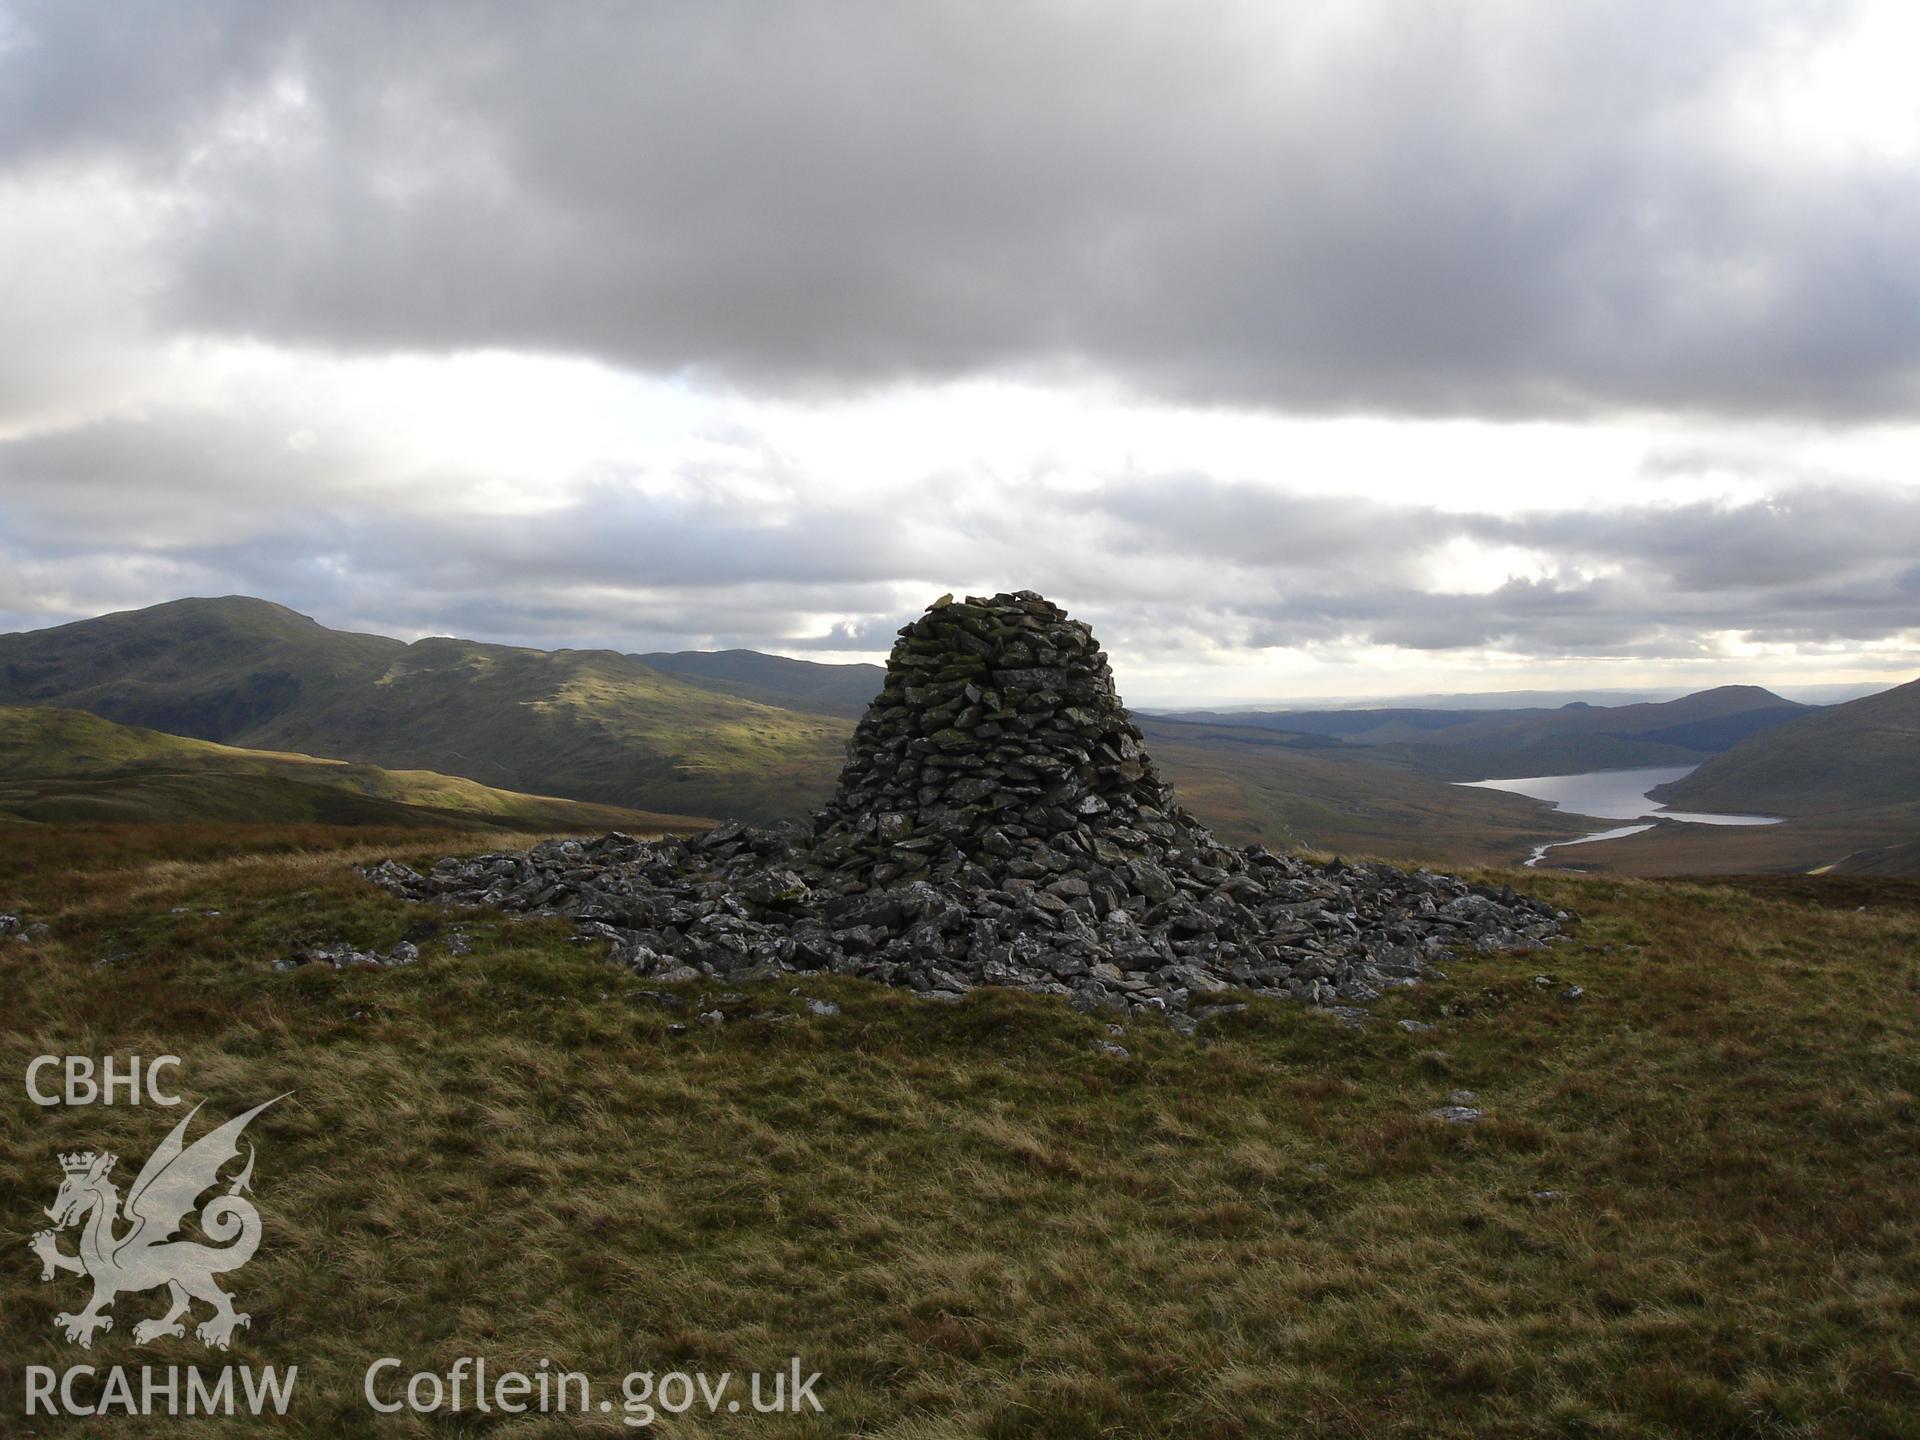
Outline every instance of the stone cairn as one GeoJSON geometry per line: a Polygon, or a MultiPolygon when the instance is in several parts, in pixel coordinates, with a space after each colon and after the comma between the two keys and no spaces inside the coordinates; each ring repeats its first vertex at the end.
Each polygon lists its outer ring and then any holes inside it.
{"type": "Polygon", "coordinates": [[[1089,628],[1030,591],[957,601],[945,596],[899,633],[882,690],[856,728],[836,793],[809,830],[722,825],[695,839],[555,841],[521,852],[440,861],[427,875],[388,861],[368,875],[404,897],[572,918],[582,936],[608,941],[613,959],[660,980],[739,979],[801,970],[857,975],[950,1001],[983,984],[1065,996],[1080,1010],[1161,1013],[1182,1030],[1236,989],[1346,1007],[1415,981],[1450,950],[1532,948],[1549,942],[1567,916],[1509,889],[1382,865],[1313,864],[1262,849],[1224,846],[1174,801],[1115,691],[1111,671],[1089,628]]]}
{"type": "Polygon", "coordinates": [[[1179,809],[1144,752],[1142,736],[1120,705],[1106,658],[1087,627],[1031,591],[957,602],[947,595],[899,634],[881,691],[856,729],[836,794],[817,824],[816,861],[875,885],[935,869],[946,877],[968,862],[1018,878],[1048,881],[1054,848],[1124,872],[1128,889],[1162,901],[1173,894],[1172,881],[1154,865],[1152,847],[1212,845],[1179,809]]]}

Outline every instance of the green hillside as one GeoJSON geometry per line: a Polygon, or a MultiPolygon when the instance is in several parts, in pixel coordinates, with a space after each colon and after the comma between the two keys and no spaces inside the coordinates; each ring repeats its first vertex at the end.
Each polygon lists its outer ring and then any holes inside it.
{"type": "Polygon", "coordinates": [[[450,639],[418,641],[366,682],[285,713],[249,733],[251,743],[317,750],[385,764],[461,774],[506,788],[530,789],[634,807],[761,820],[798,814],[825,799],[841,760],[848,725],[701,689],[610,651],[539,651],[450,639]]]}
{"type": "Polygon", "coordinates": [[[712,652],[696,651],[650,653],[632,657],[655,669],[717,691],[760,702],[811,713],[859,718],[884,683],[885,667],[872,664],[834,664],[800,660],[743,649],[712,652]]]}
{"type": "Polygon", "coordinates": [[[376,674],[409,647],[386,637],[332,631],[285,607],[243,596],[217,599],[185,599],[38,631],[0,636],[0,704],[55,704],[88,711],[108,719],[202,739],[244,743],[249,733],[316,697],[334,694],[376,674]]]}
{"type": "Polygon", "coordinates": [[[142,822],[317,823],[352,825],[494,827],[591,830],[685,828],[704,823],[694,819],[499,790],[468,780],[420,770],[396,771],[297,754],[241,749],[118,724],[81,711],[42,707],[0,707],[0,823],[142,822]]]}
{"type": "Polygon", "coordinates": [[[1669,805],[1696,809],[1810,815],[1873,809],[1920,800],[1920,680],[1817,712],[1747,740],[1656,794],[1669,805]]]}
{"type": "MultiPolygon", "coordinates": [[[[167,770],[146,753],[125,758],[138,769],[74,765],[63,752],[31,771],[12,765],[11,812],[40,818],[247,817],[264,804],[276,819],[326,813],[354,821],[390,806],[460,809],[458,802],[422,799],[417,781],[395,793],[374,783],[311,785],[312,755],[338,756],[366,767],[474,781],[481,796],[520,791],[661,813],[765,820],[803,814],[830,793],[854,711],[878,689],[879,666],[818,664],[743,651],[638,657],[607,651],[543,651],[438,637],[413,642],[338,632],[271,602],[231,597],[183,601],[0,639],[0,704],[66,707],[206,741],[285,753],[270,778],[231,751],[217,778],[169,753],[167,770]],[[802,713],[803,702],[834,708],[839,714],[802,713]],[[667,675],[642,659],[682,668],[667,675]]],[[[1387,751],[1352,749],[1325,735],[1283,736],[1265,729],[1149,722],[1156,756],[1194,813],[1232,839],[1447,860],[1508,861],[1536,843],[1575,832],[1570,822],[1521,797],[1467,791],[1378,762],[1387,751]]],[[[52,743],[57,753],[79,745],[71,716],[52,743]]]]}
{"type": "Polygon", "coordinates": [[[542,651],[437,637],[414,642],[332,631],[281,606],[243,597],[186,600],[0,639],[0,704],[64,706],[171,733],[256,748],[296,750],[393,768],[431,770],[509,789],[672,813],[764,819],[795,815],[824,799],[839,765],[847,725],[841,720],[778,708],[683,681],[614,651],[542,651]]]}
{"type": "MultiPolygon", "coordinates": [[[[414,642],[335,631],[271,602],[234,597],[178,602],[0,639],[0,704],[63,707],[203,740],[477,782],[482,787],[678,815],[763,821],[802,816],[830,794],[854,715],[877,688],[879,666],[822,664],[744,651],[637,656],[608,651],[545,651],[437,637],[414,642]]],[[[1669,798],[1691,808],[1848,817],[1767,835],[1647,836],[1630,852],[1587,848],[1578,863],[1677,870],[1811,868],[1904,838],[1886,806],[1920,794],[1911,713],[1913,688],[1826,711],[1796,706],[1759,687],[1729,685],[1670,702],[1500,711],[1393,710],[1142,717],[1153,752],[1189,809],[1230,839],[1457,863],[1519,861],[1533,845],[1577,833],[1584,825],[1523,798],[1457,788],[1450,781],[1710,761],[1669,798]],[[1857,825],[1866,793],[1881,813],[1857,825]]],[[[264,801],[260,777],[109,776],[70,770],[16,776],[8,813],[54,818],[138,813],[248,817],[264,801]]],[[[274,782],[288,817],[326,812],[357,823],[387,804],[418,809],[421,797],[366,784],[288,787],[284,772],[274,782]]]]}

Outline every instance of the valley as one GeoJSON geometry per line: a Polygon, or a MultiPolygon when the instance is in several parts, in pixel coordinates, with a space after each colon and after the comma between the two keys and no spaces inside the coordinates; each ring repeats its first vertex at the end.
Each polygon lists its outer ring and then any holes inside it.
{"type": "MultiPolygon", "coordinates": [[[[537,813],[555,825],[638,812],[654,825],[801,820],[826,800],[853,726],[884,674],[875,664],[823,664],[746,650],[626,654],[610,650],[545,651],[441,637],[411,641],[335,630],[269,601],[239,597],[185,600],[0,638],[0,706],[89,713],[113,723],[279,757],[269,762],[228,757],[226,777],[210,782],[205,751],[192,784],[148,758],[134,771],[105,776],[82,745],[63,763],[57,726],[41,739],[31,771],[11,760],[0,814],[41,820],[87,816],[195,817],[265,805],[267,814],[387,817],[397,803],[421,819],[537,813]],[[338,772],[316,788],[316,757],[371,769],[349,786],[338,772]],[[373,772],[404,772],[407,782],[368,778],[373,772]]],[[[1452,710],[1430,706],[1381,709],[1143,712],[1136,717],[1156,758],[1196,814],[1232,843],[1445,864],[1520,864],[1543,850],[1542,864],[1631,875],[1854,868],[1875,873],[1914,873],[1914,811],[1920,808],[1920,682],[1831,707],[1799,705],[1758,686],[1721,686],[1669,701],[1452,710]],[[1531,800],[1522,781],[1660,770],[1658,801],[1670,809],[1645,831],[1596,840],[1613,808],[1531,800]],[[1781,825],[1729,827],[1687,824],[1680,811],[1786,816],[1781,825]]]]}

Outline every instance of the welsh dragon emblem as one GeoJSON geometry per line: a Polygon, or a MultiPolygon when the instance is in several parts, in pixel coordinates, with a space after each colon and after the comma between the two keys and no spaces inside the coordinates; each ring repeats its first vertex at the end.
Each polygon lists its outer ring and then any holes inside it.
{"type": "Polygon", "coordinates": [[[214,1277],[242,1266],[255,1254],[261,1234],[260,1214],[242,1192],[249,1188],[254,1156],[249,1142],[246,1164],[224,1190],[198,1210],[199,1227],[211,1244],[175,1238],[204,1192],[219,1183],[219,1170],[239,1155],[240,1136],[250,1122],[284,1094],[242,1113],[187,1146],[184,1134],[199,1106],[182,1119],[149,1157],[122,1202],[111,1175],[118,1158],[107,1153],[82,1152],[60,1155],[64,1177],[53,1206],[45,1211],[55,1228],[39,1231],[29,1244],[42,1261],[41,1281],[51,1281],[59,1271],[86,1275],[95,1286],[90,1303],[79,1313],[60,1313],[54,1320],[69,1341],[90,1349],[95,1331],[112,1329],[111,1307],[118,1294],[167,1287],[170,1303],[165,1315],[137,1323],[133,1339],[143,1345],[161,1337],[185,1338],[183,1320],[195,1299],[214,1306],[214,1315],[196,1326],[195,1335],[210,1347],[227,1350],[235,1327],[250,1325],[250,1315],[237,1311],[214,1277]],[[77,1254],[59,1250],[57,1231],[81,1226],[77,1254]]]}

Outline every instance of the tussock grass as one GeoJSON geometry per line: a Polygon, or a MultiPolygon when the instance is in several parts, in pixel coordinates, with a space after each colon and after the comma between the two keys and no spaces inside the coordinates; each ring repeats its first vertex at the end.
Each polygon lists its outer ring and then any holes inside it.
{"type": "MultiPolygon", "coordinates": [[[[372,1417],[358,1392],[369,1359],[397,1354],[411,1372],[482,1354],[498,1369],[548,1359],[608,1383],[630,1369],[775,1370],[795,1353],[824,1374],[825,1417],[662,1420],[660,1433],[844,1436],[1909,1436],[1920,1435],[1920,1123],[1920,914],[1907,904],[1834,909],[1803,893],[1527,875],[1525,883],[1586,915],[1576,942],[1544,955],[1461,958],[1445,981],[1386,999],[1359,1030],[1299,1007],[1264,1003],[1208,1023],[1199,1042],[1129,1025],[1126,1060],[1097,1052],[1108,1023],[1032,997],[986,991],[950,1008],[852,982],[794,978],[741,988],[724,1027],[695,1023],[720,987],[682,987],[676,1009],[550,924],[468,917],[473,954],[446,953],[447,915],[397,903],[351,875],[351,863],[434,853],[435,837],[310,830],[250,834],[102,832],[0,850],[0,904],[53,922],[51,940],[0,949],[8,1006],[0,1070],[17,1077],[34,1053],[181,1054],[183,1092],[223,1115],[292,1088],[255,1126],[265,1242],[233,1284],[254,1321],[228,1360],[302,1367],[289,1435],[627,1434],[614,1416],[501,1425],[499,1416],[372,1417]],[[308,937],[381,945],[417,933],[423,961],[394,972],[273,971],[270,961],[308,937]],[[1448,1127],[1427,1114],[1457,1088],[1477,1091],[1481,1123],[1448,1127]],[[806,1014],[807,996],[836,999],[840,1016],[806,1014]]],[[[0,1140],[2,1385],[29,1363],[74,1364],[51,1319],[78,1299],[73,1278],[42,1287],[25,1245],[58,1181],[57,1150],[109,1146],[137,1166],[176,1113],[133,1108],[36,1111],[11,1081],[0,1140]]],[[[195,1343],[131,1344],[152,1297],[128,1296],[88,1363],[212,1363],[195,1343]]],[[[112,1434],[254,1434],[259,1426],[113,1419],[112,1434]]]]}

